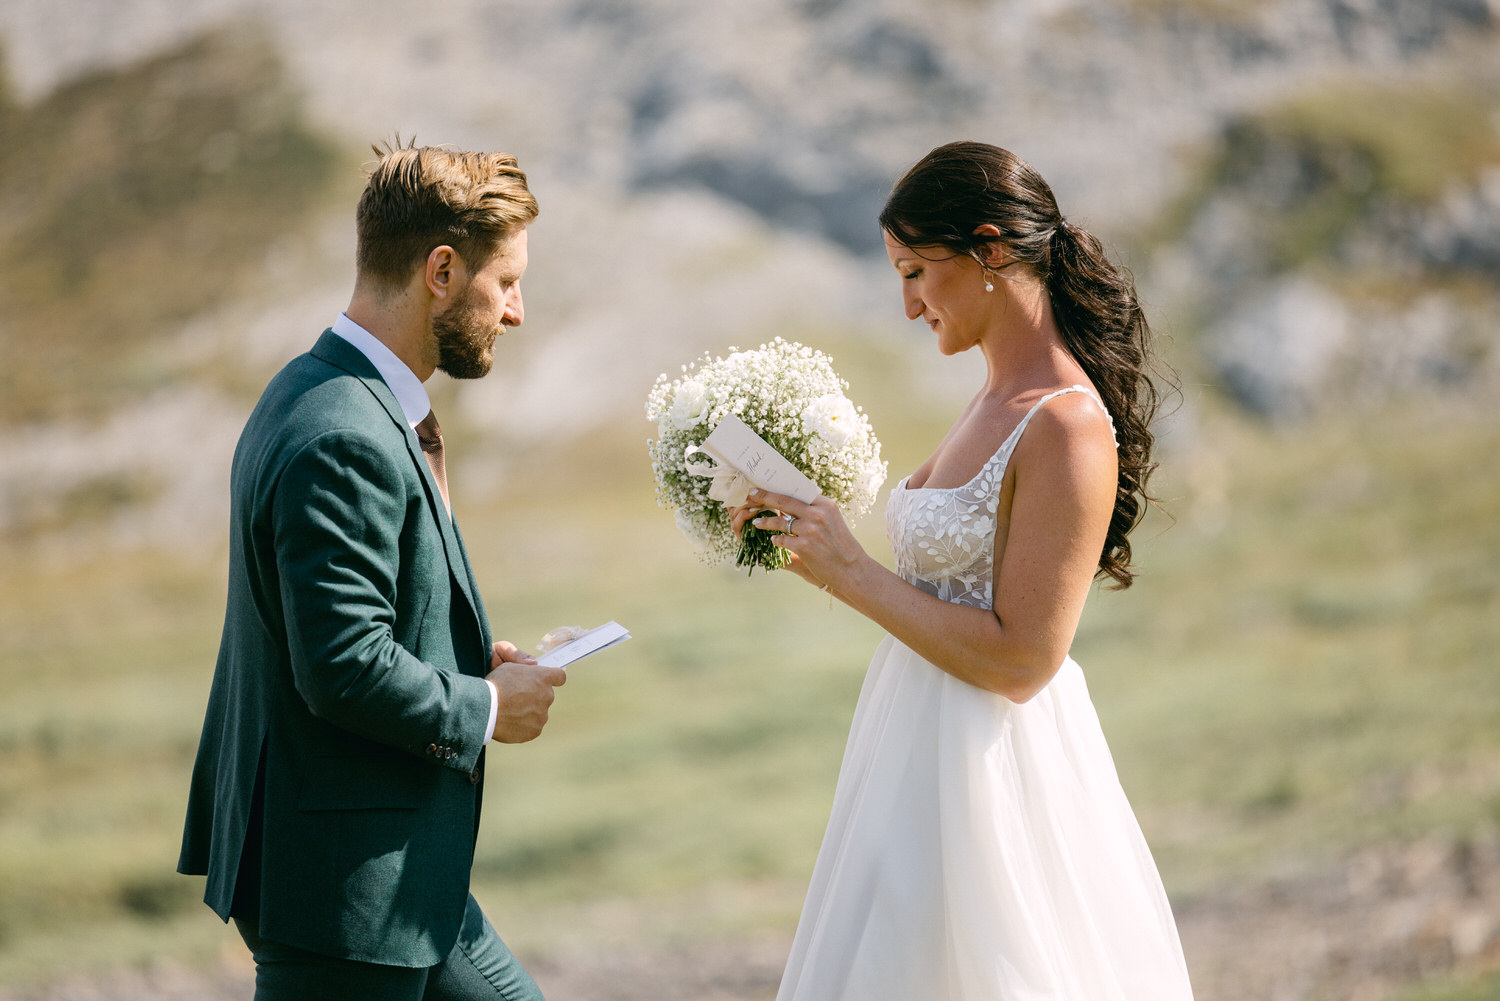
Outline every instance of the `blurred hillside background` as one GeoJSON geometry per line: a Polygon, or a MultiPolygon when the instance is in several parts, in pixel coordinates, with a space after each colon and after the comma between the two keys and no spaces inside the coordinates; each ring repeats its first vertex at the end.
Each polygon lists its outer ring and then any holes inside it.
{"type": "MultiPolygon", "coordinates": [[[[923,327],[906,323],[873,220],[893,179],[934,144],[967,136],[1015,149],[1052,181],[1066,215],[1099,234],[1134,271],[1184,391],[1161,429],[1160,513],[1137,532],[1138,586],[1093,596],[1075,649],[1177,912],[1200,1001],[1475,1001],[1500,997],[1500,71],[1498,0],[454,0],[440,5],[381,0],[0,0],[0,999],[248,998],[250,970],[239,939],[198,903],[201,881],[174,875],[181,812],[222,617],[228,462],[238,431],[265,380],[331,322],[352,288],[353,213],[370,144],[395,134],[517,154],[538,195],[524,327],[502,341],[489,379],[434,387],[452,449],[450,481],[498,634],[528,645],[553,625],[621,620],[636,640],[575,669],[541,741],[493,751],[474,891],[553,999],[771,999],[830,803],[847,724],[877,631],[793,581],[701,568],[653,498],[642,404],[652,380],[701,354],[786,336],[829,351],[884,442],[894,481],[924,459],[981,379],[980,358],[938,359],[923,327]]],[[[886,557],[879,517],[859,530],[886,557]]]]}

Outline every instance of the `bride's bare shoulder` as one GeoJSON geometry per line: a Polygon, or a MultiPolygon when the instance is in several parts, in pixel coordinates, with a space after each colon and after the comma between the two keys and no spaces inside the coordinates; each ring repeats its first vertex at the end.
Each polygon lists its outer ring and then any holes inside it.
{"type": "Polygon", "coordinates": [[[1033,459],[1092,467],[1114,478],[1117,460],[1114,431],[1110,417],[1100,401],[1089,391],[1060,394],[1038,408],[1016,446],[1014,464],[1022,464],[1033,459]]]}

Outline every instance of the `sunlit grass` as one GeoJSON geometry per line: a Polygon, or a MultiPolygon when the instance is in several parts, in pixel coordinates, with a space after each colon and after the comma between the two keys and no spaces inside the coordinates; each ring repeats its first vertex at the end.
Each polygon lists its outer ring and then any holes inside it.
{"type": "Polygon", "coordinates": [[[1437,983],[1424,985],[1399,994],[1394,1001],[1491,1001],[1500,995],[1500,974],[1492,972],[1486,975],[1459,979],[1445,979],[1437,983]]]}
{"type": "Polygon", "coordinates": [[[1128,0],[1128,7],[1138,13],[1144,15],[1195,17],[1212,23],[1233,26],[1252,22],[1269,5],[1268,0],[1128,0]]]}
{"type": "Polygon", "coordinates": [[[1205,443],[1228,470],[1220,509],[1208,527],[1194,521],[1192,494],[1168,473],[1166,488],[1182,490],[1184,520],[1143,545],[1145,572],[1135,594],[1100,596],[1078,645],[1099,654],[1090,678],[1123,773],[1171,882],[1184,889],[1202,887],[1253,869],[1278,853],[1328,853],[1361,841],[1443,828],[1458,831],[1493,816],[1500,788],[1500,681],[1494,670],[1500,630],[1500,471],[1472,459],[1500,447],[1500,426],[1408,411],[1355,427],[1338,423],[1273,433],[1224,422],[1205,443]]]}
{"type": "MultiPolygon", "coordinates": [[[[1173,894],[1195,894],[1335,855],[1376,838],[1468,829],[1500,813],[1500,707],[1493,658],[1500,641],[1500,468],[1474,459],[1500,449],[1500,430],[1490,421],[1405,411],[1352,427],[1331,421],[1289,432],[1210,415],[1193,450],[1169,457],[1159,485],[1178,520],[1152,519],[1136,537],[1143,576],[1129,592],[1096,592],[1076,645],[1121,773],[1173,894]]],[[[634,630],[633,641],[575,666],[542,740],[492,749],[474,886],[505,935],[531,954],[591,946],[790,934],[821,834],[856,694],[878,630],[791,578],[702,568],[653,499],[641,422],[561,455],[511,455],[526,484],[492,497],[464,496],[461,463],[453,476],[461,516],[497,635],[530,645],[551,626],[619,620],[634,630]]],[[[201,881],[173,876],[185,790],[222,617],[222,556],[108,555],[65,566],[20,548],[0,562],[0,982],[163,954],[210,958],[234,936],[195,901],[201,881]],[[65,946],[79,928],[93,945],[83,958],[65,946]]],[[[847,362],[860,399],[870,401],[896,478],[923,457],[940,423],[932,413],[899,420],[897,394],[878,391],[899,374],[876,359],[847,362]]],[[[880,518],[868,517],[860,536],[884,556],[880,518]]]]}
{"type": "Polygon", "coordinates": [[[183,801],[184,766],[194,749],[206,691],[203,665],[211,665],[222,602],[221,572],[209,561],[186,565],[152,554],[113,556],[60,568],[32,553],[14,551],[0,577],[0,860],[0,979],[58,971],[69,954],[47,945],[69,928],[105,928],[85,962],[139,958],[143,949],[119,951],[128,940],[157,950],[180,937],[142,934],[144,930],[193,912],[196,893],[189,880],[170,880],[183,801]]]}

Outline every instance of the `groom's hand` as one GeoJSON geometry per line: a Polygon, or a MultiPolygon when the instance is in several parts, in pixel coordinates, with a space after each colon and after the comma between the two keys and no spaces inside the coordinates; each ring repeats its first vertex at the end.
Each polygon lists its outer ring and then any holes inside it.
{"type": "Polygon", "coordinates": [[[540,734],[548,718],[548,710],[555,697],[554,689],[566,682],[566,670],[537,665],[533,659],[504,641],[495,644],[491,670],[486,678],[497,688],[498,704],[493,740],[505,743],[520,743],[534,739],[540,734]]]}

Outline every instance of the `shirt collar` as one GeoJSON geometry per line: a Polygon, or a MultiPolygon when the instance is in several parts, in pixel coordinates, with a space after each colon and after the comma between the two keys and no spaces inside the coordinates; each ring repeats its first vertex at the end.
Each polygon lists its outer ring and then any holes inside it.
{"type": "Polygon", "coordinates": [[[375,336],[347,317],[343,312],[332,325],[332,331],[360,351],[374,366],[397,400],[409,425],[413,427],[425,418],[431,410],[430,399],[422,383],[400,358],[375,336]]]}

